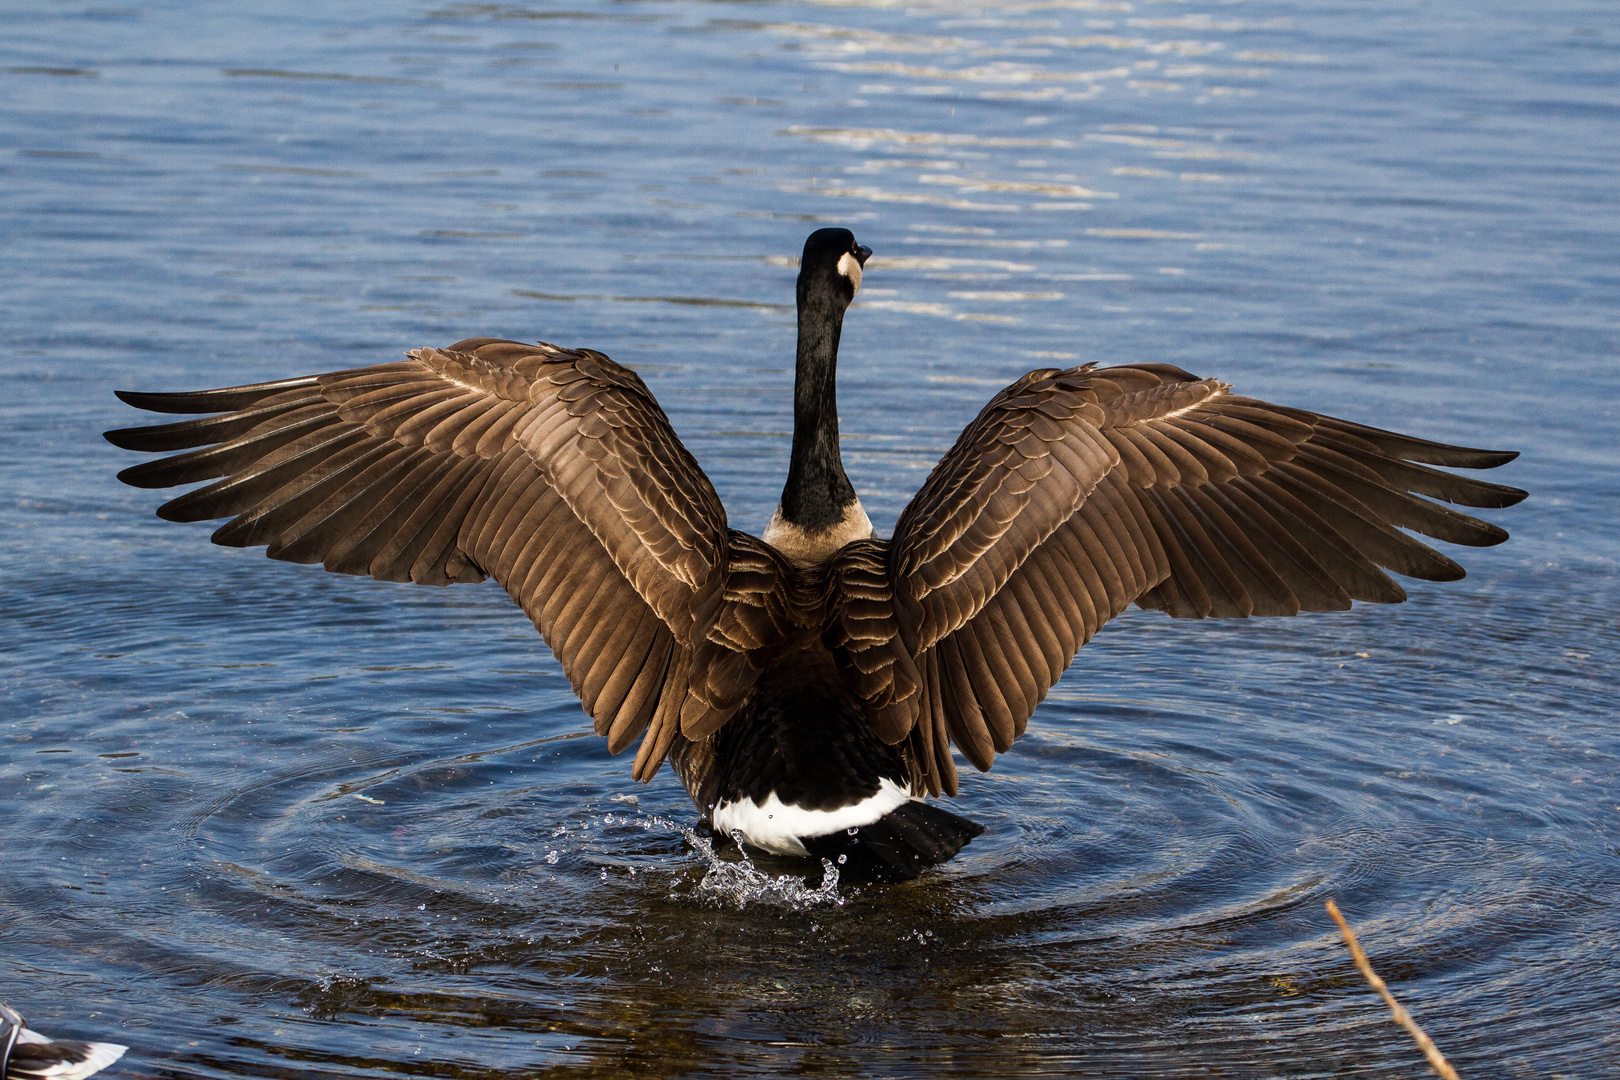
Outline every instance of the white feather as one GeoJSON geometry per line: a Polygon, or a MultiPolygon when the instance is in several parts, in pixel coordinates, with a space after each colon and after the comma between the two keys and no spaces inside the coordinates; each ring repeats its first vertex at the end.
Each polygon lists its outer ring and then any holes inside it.
{"type": "Polygon", "coordinates": [[[724,834],[739,832],[748,843],[776,854],[801,856],[809,854],[799,838],[820,836],[876,822],[911,798],[911,790],[883,777],[877,792],[862,801],[832,810],[812,810],[785,803],[773,792],[759,805],[752,798],[720,803],[712,814],[713,828],[724,834]]]}
{"type": "MultiPolygon", "coordinates": [[[[52,1080],[82,1080],[118,1061],[128,1048],[123,1045],[95,1042],[81,1044],[85,1049],[85,1056],[79,1061],[54,1064],[41,1071],[27,1074],[52,1080]]],[[[20,1033],[17,1040],[19,1044],[50,1044],[57,1041],[25,1027],[20,1033]]]]}

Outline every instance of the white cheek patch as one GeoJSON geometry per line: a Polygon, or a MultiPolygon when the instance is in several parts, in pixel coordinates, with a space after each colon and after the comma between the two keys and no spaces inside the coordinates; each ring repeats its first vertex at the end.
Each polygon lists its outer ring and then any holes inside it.
{"type": "Polygon", "coordinates": [[[837,263],[837,271],[851,281],[854,290],[858,291],[862,278],[862,266],[852,253],[845,252],[837,263]]]}

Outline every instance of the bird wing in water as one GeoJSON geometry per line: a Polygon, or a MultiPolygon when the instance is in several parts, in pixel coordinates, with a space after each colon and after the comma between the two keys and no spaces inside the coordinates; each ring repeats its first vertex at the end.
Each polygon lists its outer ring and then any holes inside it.
{"type": "Polygon", "coordinates": [[[0,1080],[83,1080],[119,1060],[128,1048],[119,1044],[52,1039],[28,1028],[23,1018],[14,1010],[0,1001],[0,1080]]]}
{"type": "MultiPolygon", "coordinates": [[[[982,771],[1021,734],[1036,706],[1097,628],[1133,603],[1183,618],[1237,617],[1348,609],[1352,600],[1399,603],[1406,594],[1383,570],[1432,581],[1461,579],[1463,568],[1400,529],[1472,547],[1501,543],[1504,530],[1418,496],[1478,507],[1512,506],[1526,493],[1425,466],[1496,467],[1517,454],[1447,446],[1231,394],[1227,385],[1165,365],[1144,365],[1033,371],[997,395],[963,433],[902,514],[887,553],[887,576],[869,567],[866,594],[891,593],[891,625],[884,627],[881,601],[860,620],[835,621],[851,686],[867,694],[880,735],[892,743],[908,738],[917,775],[935,793],[957,787],[949,742],[982,771]]],[[[871,552],[845,550],[839,561],[875,561],[871,552]]]]}
{"type": "Polygon", "coordinates": [[[267,546],[271,558],[324,565],[330,571],[436,585],[496,578],[539,628],[613,753],[646,732],[634,769],[638,779],[653,776],[678,732],[683,706],[691,724],[719,726],[705,695],[688,694],[691,655],[721,608],[730,541],[720,498],[639,377],[598,352],[471,338],[446,349],[416,349],[406,361],[251,386],[177,394],[119,393],[127,403],[156,412],[225,414],[107,434],[126,450],[189,451],[132,467],[119,475],[128,484],[152,488],[215,480],[162,506],[159,516],[179,522],[231,517],[212,539],[226,546],[267,546]]]}

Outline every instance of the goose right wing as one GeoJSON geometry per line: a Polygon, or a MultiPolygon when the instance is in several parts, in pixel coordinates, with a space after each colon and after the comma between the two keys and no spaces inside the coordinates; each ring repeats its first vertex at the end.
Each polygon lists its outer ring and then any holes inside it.
{"type": "Polygon", "coordinates": [[[129,404],[159,412],[224,414],[107,434],[114,444],[131,450],[187,451],[126,469],[119,478],[141,488],[215,480],[162,506],[158,515],[179,522],[231,517],[212,537],[227,546],[267,546],[271,558],[324,565],[329,571],[436,585],[496,578],[536,623],[614,753],[646,731],[634,771],[643,780],[656,771],[678,731],[681,710],[702,713],[701,703],[687,704],[690,659],[722,588],[730,539],[719,497],[639,377],[597,352],[472,338],[445,349],[416,349],[406,361],[245,387],[177,394],[120,394],[129,404]]]}
{"type": "Polygon", "coordinates": [[[1231,394],[1227,385],[1163,365],[1033,371],[993,398],[944,457],[899,519],[887,558],[896,629],[893,641],[868,643],[866,668],[889,667],[903,683],[900,651],[912,658],[919,688],[898,723],[881,731],[891,742],[906,738],[931,791],[955,791],[950,742],[982,771],[1021,734],[1034,709],[1096,629],[1133,603],[1178,617],[1242,617],[1346,609],[1352,601],[1401,602],[1406,594],[1384,571],[1431,580],[1460,579],[1461,567],[1401,529],[1473,547],[1501,543],[1508,535],[1499,528],[1419,496],[1472,506],[1504,507],[1523,499],[1525,492],[1428,468],[1423,463],[1489,469],[1517,454],[1447,446],[1231,394]]]}

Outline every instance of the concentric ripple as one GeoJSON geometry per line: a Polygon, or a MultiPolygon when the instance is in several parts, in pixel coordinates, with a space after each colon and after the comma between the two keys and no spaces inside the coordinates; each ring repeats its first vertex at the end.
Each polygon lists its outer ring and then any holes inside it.
{"type": "Polygon", "coordinates": [[[1620,748],[1612,703],[1620,640],[1613,401],[1620,400],[1613,30],[1590,6],[1108,2],[432,3],[423,6],[9,7],[0,14],[0,210],[9,272],[0,276],[0,461],[0,996],[50,1033],[130,1043],[117,1077],[462,1076],[1416,1076],[1422,1062],[1350,965],[1321,905],[1335,897],[1393,987],[1465,1076],[1619,1076],[1620,748]],[[748,858],[708,834],[671,776],[641,787],[595,737],[532,627],[495,586],[426,590],[330,576],[207,544],[208,528],[156,521],[156,498],[113,479],[131,461],[99,432],[139,422],[111,391],[224,385],[388,361],[405,349],[486,333],[599,348],[642,373],[743,529],[762,529],[781,488],[791,427],[794,251],[820,223],[848,224],[876,252],[844,332],[839,377],[845,464],[882,531],[986,398],[1032,366],[1161,361],[1231,381],[1239,391],[1443,440],[1523,450],[1499,476],[1533,495],[1498,515],[1512,542],[1459,555],[1467,580],[1412,587],[1407,605],[1292,620],[1189,624],[1134,611],[1103,629],[989,776],[964,769],[957,810],[987,827],[950,865],[902,887],[853,886],[806,861],[748,858]]]}

